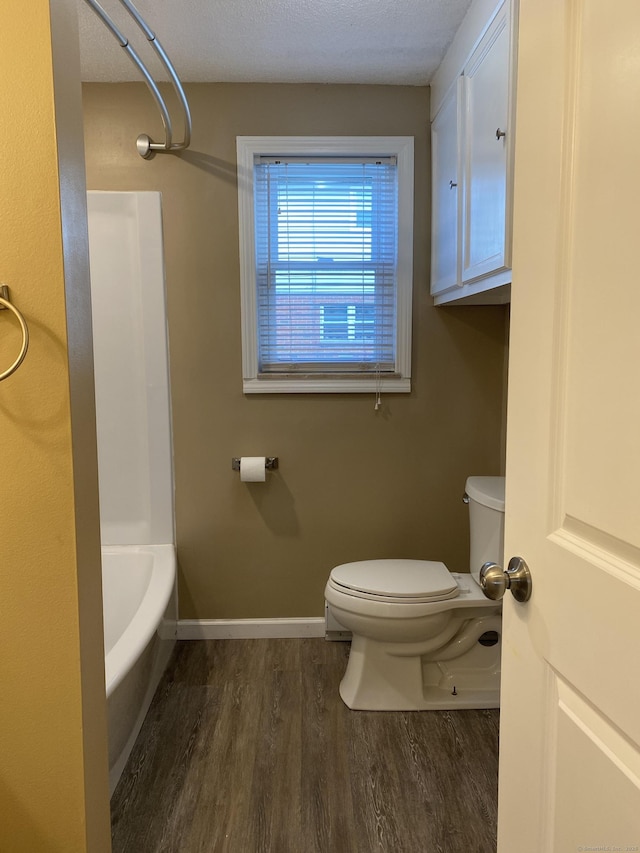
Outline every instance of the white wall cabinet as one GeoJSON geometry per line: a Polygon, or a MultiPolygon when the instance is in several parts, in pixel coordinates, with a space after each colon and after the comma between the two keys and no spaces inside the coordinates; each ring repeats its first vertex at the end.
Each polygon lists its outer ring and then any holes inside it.
{"type": "Polygon", "coordinates": [[[431,126],[432,176],[432,228],[431,291],[433,295],[441,295],[457,289],[461,284],[461,261],[460,242],[462,205],[458,203],[462,170],[461,153],[462,131],[462,78],[460,77],[447,95],[431,126]]]}
{"type": "Polygon", "coordinates": [[[495,0],[475,0],[432,84],[432,262],[431,291],[437,304],[452,302],[491,303],[508,301],[510,280],[513,103],[514,56],[512,32],[512,1],[508,0],[496,8],[495,0]]]}

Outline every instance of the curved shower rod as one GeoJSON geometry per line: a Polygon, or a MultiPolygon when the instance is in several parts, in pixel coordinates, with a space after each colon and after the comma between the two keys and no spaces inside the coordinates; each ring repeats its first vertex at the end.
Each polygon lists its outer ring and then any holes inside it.
{"type": "Polygon", "coordinates": [[[145,159],[150,159],[158,152],[174,152],[189,148],[191,134],[191,114],[183,87],[173,65],[153,32],[130,0],[119,0],[140,28],[160,59],[170,78],[184,112],[184,138],[182,142],[173,142],[171,121],[167,107],[158,87],[145,64],[97,0],[84,0],[101,20],[117,40],[130,59],[142,74],[158,106],[165,132],[165,143],[153,142],[147,134],[140,134],[136,141],[137,152],[145,159]]]}

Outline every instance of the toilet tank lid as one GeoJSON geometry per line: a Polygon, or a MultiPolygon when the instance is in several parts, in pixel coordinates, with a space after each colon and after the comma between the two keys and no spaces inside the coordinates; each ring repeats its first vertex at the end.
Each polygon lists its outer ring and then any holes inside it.
{"type": "Polygon", "coordinates": [[[505,506],[505,478],[500,476],[472,476],[467,479],[465,488],[467,495],[473,500],[480,504],[499,511],[504,512],[505,506]]]}

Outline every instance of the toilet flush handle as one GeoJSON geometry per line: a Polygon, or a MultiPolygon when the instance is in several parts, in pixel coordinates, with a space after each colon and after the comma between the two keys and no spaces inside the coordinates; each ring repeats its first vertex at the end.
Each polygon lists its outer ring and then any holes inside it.
{"type": "Polygon", "coordinates": [[[520,602],[527,602],[531,595],[532,584],[531,575],[525,560],[520,557],[513,557],[509,562],[507,570],[492,562],[485,563],[480,570],[479,580],[481,588],[485,596],[492,600],[498,600],[502,598],[507,589],[510,589],[515,599],[520,602]]]}

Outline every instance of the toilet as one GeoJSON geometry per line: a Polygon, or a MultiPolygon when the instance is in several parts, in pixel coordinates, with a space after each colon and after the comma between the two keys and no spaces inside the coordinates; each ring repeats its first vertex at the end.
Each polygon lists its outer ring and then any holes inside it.
{"type": "Polygon", "coordinates": [[[464,500],[469,506],[470,542],[470,573],[451,573],[442,562],[405,559],[383,559],[353,562],[337,566],[332,570],[325,589],[326,607],[338,624],[353,634],[347,670],[340,684],[340,694],[347,707],[356,710],[387,710],[392,711],[499,708],[501,629],[501,603],[485,598],[479,585],[479,570],[488,560],[503,565],[504,495],[504,477],[474,477],[467,478],[464,500]]]}

